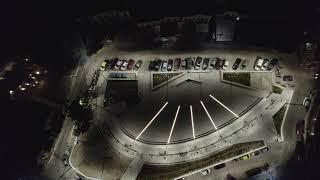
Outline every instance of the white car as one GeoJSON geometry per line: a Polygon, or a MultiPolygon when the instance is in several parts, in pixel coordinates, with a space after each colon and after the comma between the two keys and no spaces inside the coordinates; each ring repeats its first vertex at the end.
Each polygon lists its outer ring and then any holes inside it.
{"type": "Polygon", "coordinates": [[[119,69],[121,66],[123,62],[123,61],[119,59],[114,67],[115,70],[119,70],[119,69]]]}
{"type": "Polygon", "coordinates": [[[224,70],[228,68],[229,61],[227,60],[226,59],[222,68],[223,70],[224,68],[224,70]]]}
{"type": "Polygon", "coordinates": [[[258,57],[257,58],[254,68],[257,72],[258,71],[262,69],[261,68],[263,64],[263,59],[258,57]]]}
{"type": "Polygon", "coordinates": [[[302,103],[303,106],[308,107],[310,104],[310,98],[306,97],[304,97],[304,99],[302,103]]]}
{"type": "Polygon", "coordinates": [[[201,175],[206,175],[212,172],[211,171],[210,169],[206,169],[200,172],[201,175]]]}
{"type": "Polygon", "coordinates": [[[120,68],[122,71],[126,70],[127,66],[128,66],[128,62],[125,60],[123,60],[123,62],[120,68]]]}
{"type": "Polygon", "coordinates": [[[167,69],[168,64],[167,61],[163,61],[161,69],[161,71],[166,71],[167,69]]]}

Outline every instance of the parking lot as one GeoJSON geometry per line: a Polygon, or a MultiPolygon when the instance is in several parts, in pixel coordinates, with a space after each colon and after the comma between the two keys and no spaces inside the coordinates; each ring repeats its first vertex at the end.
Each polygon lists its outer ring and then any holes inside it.
{"type": "Polygon", "coordinates": [[[288,99],[288,94],[282,95],[272,93],[272,85],[275,81],[274,70],[255,71],[254,68],[257,57],[272,59],[271,53],[262,53],[243,51],[227,53],[222,50],[214,52],[210,50],[191,53],[163,52],[151,51],[126,52],[120,51],[105,51],[104,49],[91,58],[95,60],[95,68],[100,70],[100,77],[96,86],[97,97],[93,99],[92,103],[95,114],[94,125],[104,134],[113,133],[112,138],[105,137],[109,144],[120,153],[133,159],[141,152],[144,156],[144,163],[149,164],[164,164],[197,159],[236,143],[263,139],[274,142],[278,138],[272,120],[272,115],[277,112],[288,99]],[[116,89],[121,87],[128,88],[121,83],[127,81],[136,82],[138,101],[130,105],[123,101],[104,105],[105,96],[107,88],[116,89]],[[221,74],[235,72],[250,73],[250,87],[222,81],[221,74]],[[122,65],[118,65],[120,70],[111,69],[101,70],[101,63],[106,59],[111,59],[115,57],[128,60],[132,59],[136,62],[131,64],[133,68],[121,70],[122,65]],[[174,69],[174,62],[177,57],[184,59],[195,56],[195,62],[191,69],[184,68],[174,69]],[[228,67],[224,69],[209,68],[214,57],[228,60],[228,67]],[[158,71],[149,69],[150,62],[156,59],[167,60],[166,69],[162,70],[160,65],[158,71]],[[247,59],[245,68],[241,68],[241,62],[236,70],[232,68],[237,58],[247,59]],[[153,83],[155,74],[163,74],[169,79],[164,79],[155,87],[153,83]],[[202,57],[202,63],[199,68],[195,68],[198,55],[202,57]],[[205,57],[209,57],[207,69],[203,69],[203,63],[205,57]],[[141,59],[140,67],[135,69],[135,63],[141,59]],[[172,69],[168,71],[168,65],[173,64],[172,69]],[[168,75],[172,73],[178,73],[178,75],[168,75]],[[180,157],[179,153],[186,154],[180,157]],[[173,62],[169,63],[170,58],[173,62]]]}

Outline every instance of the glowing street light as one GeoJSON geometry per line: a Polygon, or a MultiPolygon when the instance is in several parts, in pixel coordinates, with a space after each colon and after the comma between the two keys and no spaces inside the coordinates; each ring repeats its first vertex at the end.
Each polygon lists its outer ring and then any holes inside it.
{"type": "Polygon", "coordinates": [[[231,113],[238,118],[240,117],[235,113],[232,111],[218,100],[210,94],[209,96],[223,107],[231,113]]]}
{"type": "Polygon", "coordinates": [[[217,129],[217,128],[210,115],[202,101],[200,101],[201,104],[206,113],[213,125],[215,129],[216,131],[217,129]]]}
{"type": "Polygon", "coordinates": [[[180,106],[178,106],[174,119],[170,132],[167,142],[168,145],[170,142],[171,136],[175,125],[176,121],[180,108],[180,106]]]}
{"type": "Polygon", "coordinates": [[[155,119],[167,105],[168,103],[167,101],[157,113],[145,127],[139,134],[135,139],[135,140],[139,139],[139,138],[143,133],[151,124],[155,119]]]}

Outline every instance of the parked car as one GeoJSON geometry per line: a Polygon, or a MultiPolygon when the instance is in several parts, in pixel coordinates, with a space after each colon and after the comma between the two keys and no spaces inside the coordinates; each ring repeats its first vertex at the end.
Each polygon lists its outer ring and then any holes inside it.
{"type": "Polygon", "coordinates": [[[181,68],[186,69],[187,61],[187,59],[183,59],[181,63],[181,68]]]}
{"type": "Polygon", "coordinates": [[[268,71],[269,69],[269,71],[273,69],[278,63],[278,59],[274,58],[270,61],[270,62],[267,68],[268,71]]]}
{"type": "Polygon", "coordinates": [[[196,59],[196,60],[195,64],[194,69],[197,70],[200,68],[202,60],[202,57],[198,56],[196,59]]]}
{"type": "Polygon", "coordinates": [[[108,58],[107,60],[106,58],[102,63],[100,69],[101,71],[105,71],[108,66],[109,62],[108,58]]]}
{"type": "Polygon", "coordinates": [[[224,70],[228,68],[229,62],[228,60],[225,60],[223,65],[222,69],[224,69],[224,70]]]}
{"type": "Polygon", "coordinates": [[[134,60],[132,59],[130,59],[128,63],[127,70],[131,70],[132,69],[134,64],[134,60]]]}
{"type": "Polygon", "coordinates": [[[217,68],[218,70],[223,67],[225,60],[226,59],[218,59],[216,66],[216,70],[217,68]]]}
{"type": "Polygon", "coordinates": [[[161,71],[167,71],[168,63],[167,61],[164,61],[162,62],[161,71]]]}
{"type": "Polygon", "coordinates": [[[167,70],[170,71],[172,70],[173,64],[173,59],[169,59],[168,61],[168,65],[167,70]]]}
{"type": "Polygon", "coordinates": [[[247,65],[248,64],[248,60],[244,59],[246,60],[243,60],[241,64],[240,69],[244,69],[247,65]]]}
{"type": "Polygon", "coordinates": [[[108,65],[108,69],[111,69],[109,70],[113,69],[118,60],[118,58],[114,58],[110,60],[108,65]]]}
{"type": "Polygon", "coordinates": [[[291,75],[284,75],[283,77],[283,81],[292,81],[293,79],[291,75]]]}
{"type": "Polygon", "coordinates": [[[200,172],[201,175],[206,175],[212,172],[211,171],[210,169],[206,169],[200,172]]]}
{"type": "Polygon", "coordinates": [[[193,62],[192,58],[187,58],[186,61],[187,59],[186,64],[186,69],[188,70],[192,69],[194,63],[193,62]]]}
{"type": "Polygon", "coordinates": [[[208,68],[212,69],[216,68],[216,66],[218,58],[213,58],[210,64],[210,67],[208,68]]]}
{"type": "Polygon", "coordinates": [[[202,69],[205,70],[208,68],[209,64],[209,58],[204,58],[204,60],[203,64],[202,69]]]}
{"type": "Polygon", "coordinates": [[[254,67],[255,70],[257,71],[261,70],[261,68],[263,64],[263,59],[261,57],[257,56],[254,67]]]}
{"type": "Polygon", "coordinates": [[[155,70],[155,66],[157,62],[155,61],[150,61],[149,64],[149,70],[151,71],[155,70]]]}
{"type": "Polygon", "coordinates": [[[239,66],[241,62],[241,59],[239,58],[237,58],[232,67],[233,70],[236,70],[239,66]]]}
{"type": "Polygon", "coordinates": [[[122,60],[118,59],[114,67],[115,70],[119,70],[123,62],[122,60]]]}
{"type": "Polygon", "coordinates": [[[268,69],[267,68],[269,65],[269,60],[268,59],[264,59],[261,69],[262,70],[264,71],[268,69]]]}
{"type": "Polygon", "coordinates": [[[214,169],[220,169],[225,167],[225,164],[224,163],[214,166],[214,169]]]}
{"type": "Polygon", "coordinates": [[[174,70],[178,70],[180,67],[181,62],[181,58],[175,58],[174,65],[174,70]]]}
{"type": "Polygon", "coordinates": [[[303,106],[308,107],[309,107],[311,101],[309,97],[304,97],[302,104],[303,106]]]}
{"type": "Polygon", "coordinates": [[[120,70],[124,71],[124,69],[125,71],[128,65],[128,61],[124,60],[123,61],[123,62],[120,68],[120,70]]]}
{"type": "Polygon", "coordinates": [[[134,69],[134,70],[138,70],[141,66],[143,62],[140,60],[135,64],[134,69]]]}
{"type": "Polygon", "coordinates": [[[156,59],[155,64],[155,68],[154,69],[155,71],[159,71],[160,68],[162,63],[162,60],[158,59],[156,59]]]}

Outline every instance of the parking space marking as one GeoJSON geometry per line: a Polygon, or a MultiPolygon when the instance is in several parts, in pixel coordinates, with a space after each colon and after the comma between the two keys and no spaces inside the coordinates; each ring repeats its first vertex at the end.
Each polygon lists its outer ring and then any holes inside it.
{"type": "Polygon", "coordinates": [[[167,101],[157,113],[145,127],[139,134],[135,139],[138,140],[136,139],[140,139],[139,138],[143,133],[151,124],[155,119],[167,105],[168,103],[167,101]]]}
{"type": "Polygon", "coordinates": [[[210,115],[202,101],[200,101],[201,104],[206,113],[213,125],[215,129],[216,131],[217,129],[217,128],[210,115]]]}
{"type": "Polygon", "coordinates": [[[178,114],[180,109],[180,104],[177,109],[173,123],[171,128],[170,132],[167,142],[168,145],[170,142],[171,136],[175,125],[178,114]]]}
{"type": "Polygon", "coordinates": [[[235,113],[232,111],[222,103],[210,94],[209,96],[223,107],[231,113],[238,118],[240,117],[235,113]]]}

